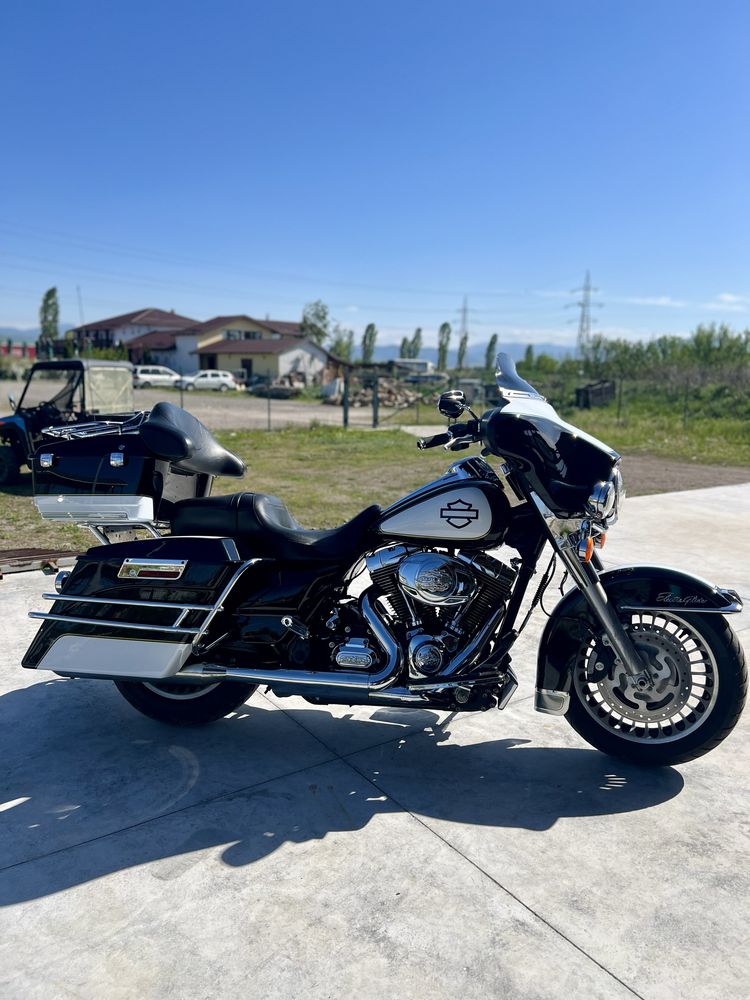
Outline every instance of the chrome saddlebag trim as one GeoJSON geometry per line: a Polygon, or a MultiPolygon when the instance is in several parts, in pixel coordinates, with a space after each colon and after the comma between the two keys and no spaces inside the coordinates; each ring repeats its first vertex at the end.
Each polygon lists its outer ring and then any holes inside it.
{"type": "Polygon", "coordinates": [[[42,519],[72,522],[78,524],[109,525],[121,523],[141,523],[154,521],[154,507],[153,498],[146,496],[126,496],[63,494],[34,496],[34,502],[42,519]]]}
{"type": "Polygon", "coordinates": [[[136,679],[164,679],[177,673],[191,653],[191,645],[184,643],[151,641],[65,634],[59,637],[45,654],[36,668],[73,676],[102,677],[118,677],[136,679]]]}

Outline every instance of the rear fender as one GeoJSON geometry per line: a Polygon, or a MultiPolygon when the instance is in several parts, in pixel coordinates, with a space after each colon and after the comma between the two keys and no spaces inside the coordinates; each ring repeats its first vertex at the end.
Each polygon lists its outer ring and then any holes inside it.
{"type": "MultiPolygon", "coordinates": [[[[601,574],[599,579],[610,601],[614,603],[618,613],[626,614],[631,611],[663,611],[724,614],[742,611],[743,602],[735,591],[718,587],[700,578],[667,567],[637,566],[618,569],[601,574]]],[[[592,635],[600,635],[602,630],[593,612],[580,591],[573,588],[555,607],[542,635],[538,655],[536,709],[547,714],[564,714],[567,709],[572,672],[583,641],[592,635]]]]}

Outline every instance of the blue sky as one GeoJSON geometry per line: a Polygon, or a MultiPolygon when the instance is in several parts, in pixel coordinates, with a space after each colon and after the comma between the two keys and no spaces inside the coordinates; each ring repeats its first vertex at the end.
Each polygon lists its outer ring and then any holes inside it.
{"type": "Polygon", "coordinates": [[[337,319],[358,331],[374,320],[386,342],[423,325],[428,344],[442,320],[456,322],[463,297],[468,295],[472,343],[498,331],[502,340],[563,342],[575,336],[572,290],[591,269],[600,330],[625,337],[687,332],[699,322],[722,321],[750,327],[749,113],[746,62],[750,4],[733,0],[716,3],[667,0],[535,0],[531,3],[347,2],[104,2],[6,0],[0,11],[0,92],[3,96],[0,168],[0,325],[34,326],[42,291],[57,284],[64,320],[79,321],[78,286],[86,321],[153,305],[200,318],[235,312],[295,319],[309,299],[325,299],[337,319]]]}

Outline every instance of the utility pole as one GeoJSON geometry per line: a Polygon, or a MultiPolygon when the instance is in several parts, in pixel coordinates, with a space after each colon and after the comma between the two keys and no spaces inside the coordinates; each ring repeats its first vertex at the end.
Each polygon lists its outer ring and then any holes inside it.
{"type": "Polygon", "coordinates": [[[80,285],[76,285],[78,304],[80,325],[83,326],[85,323],[83,305],[81,290],[80,285]]]}
{"type": "Polygon", "coordinates": [[[591,334],[591,307],[598,308],[602,307],[604,303],[592,303],[591,298],[592,293],[600,290],[591,286],[590,271],[586,271],[583,287],[573,290],[573,294],[581,294],[581,299],[571,305],[579,306],[580,310],[576,350],[576,357],[580,359],[584,357],[587,348],[590,342],[591,334]]]}

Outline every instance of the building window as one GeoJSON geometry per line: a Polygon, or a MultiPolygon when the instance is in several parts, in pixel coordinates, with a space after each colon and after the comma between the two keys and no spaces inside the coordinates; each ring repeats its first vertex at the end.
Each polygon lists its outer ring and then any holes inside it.
{"type": "Polygon", "coordinates": [[[234,329],[226,329],[224,332],[224,336],[226,340],[234,341],[251,340],[256,340],[261,338],[260,332],[234,329]]]}

